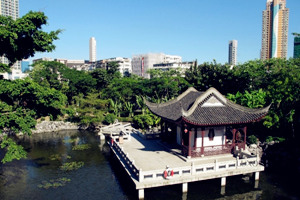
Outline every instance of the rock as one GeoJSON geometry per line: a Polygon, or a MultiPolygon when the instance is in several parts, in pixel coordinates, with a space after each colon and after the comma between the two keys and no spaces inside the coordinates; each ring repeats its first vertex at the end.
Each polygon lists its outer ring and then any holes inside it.
{"type": "Polygon", "coordinates": [[[79,127],[75,124],[69,122],[57,121],[42,121],[42,122],[37,124],[36,126],[36,130],[32,130],[32,133],[52,132],[64,130],[77,130],[79,127]]]}

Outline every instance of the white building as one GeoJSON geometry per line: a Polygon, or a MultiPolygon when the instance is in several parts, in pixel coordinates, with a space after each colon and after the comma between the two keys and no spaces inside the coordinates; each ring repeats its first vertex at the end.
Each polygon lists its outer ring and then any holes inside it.
{"type": "Polygon", "coordinates": [[[149,71],[151,69],[153,69],[153,65],[155,64],[164,63],[178,63],[182,62],[182,58],[179,56],[171,55],[167,55],[163,53],[150,53],[146,54],[134,55],[132,58],[132,73],[146,78],[150,78],[150,74],[146,72],[149,71]]]}
{"type": "Polygon", "coordinates": [[[237,63],[237,51],[238,41],[236,40],[233,40],[229,41],[229,54],[228,61],[229,65],[235,66],[237,63]]]}
{"type": "Polygon", "coordinates": [[[191,66],[195,65],[195,62],[172,62],[168,63],[161,63],[155,64],[153,65],[153,69],[158,69],[163,71],[167,71],[172,70],[170,69],[181,71],[179,72],[184,73],[188,68],[189,70],[191,66]]]}
{"type": "MultiPolygon", "coordinates": [[[[15,21],[18,17],[19,19],[19,0],[0,0],[0,15],[5,16],[9,16],[13,18],[15,21]]],[[[23,77],[27,75],[22,74],[21,67],[21,63],[22,62],[18,61],[11,67],[11,73],[0,73],[5,79],[9,79],[14,80],[23,77]]],[[[2,56],[1,58],[0,56],[0,63],[7,64],[9,64],[9,62],[7,58],[2,56]]]]}
{"type": "Polygon", "coordinates": [[[98,60],[96,65],[101,68],[108,70],[108,64],[112,62],[114,62],[118,63],[119,67],[119,70],[122,75],[125,75],[126,73],[130,73],[131,75],[132,71],[131,58],[117,57],[113,57],[115,58],[104,59],[99,61],[98,60]]]}
{"type": "Polygon", "coordinates": [[[33,59],[32,62],[35,63],[41,61],[54,61],[54,59],[52,58],[42,57],[44,58],[33,59]]]}
{"type": "Polygon", "coordinates": [[[57,58],[56,59],[50,58],[38,58],[40,59],[35,59],[34,58],[33,63],[35,63],[39,61],[55,61],[63,64],[72,69],[75,69],[79,71],[90,71],[94,69],[95,69],[95,64],[91,63],[88,62],[90,61],[84,60],[72,60],[57,58]]]}
{"type": "Polygon", "coordinates": [[[96,41],[94,37],[91,37],[89,41],[89,61],[92,62],[96,62],[96,41]]]}

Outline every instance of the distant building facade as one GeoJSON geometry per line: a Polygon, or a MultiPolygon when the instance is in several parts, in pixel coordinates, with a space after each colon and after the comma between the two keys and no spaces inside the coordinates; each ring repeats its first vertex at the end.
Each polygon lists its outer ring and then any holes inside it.
{"type": "Polygon", "coordinates": [[[172,55],[167,55],[163,53],[150,53],[146,54],[134,55],[132,58],[132,73],[145,78],[150,78],[150,74],[146,73],[151,69],[153,69],[154,64],[167,63],[178,63],[182,62],[182,58],[180,56],[172,55]]]}
{"type": "Polygon", "coordinates": [[[0,15],[5,16],[11,16],[15,21],[18,17],[19,19],[19,0],[0,0],[0,15]]]}
{"type": "Polygon", "coordinates": [[[261,59],[264,60],[272,58],[287,58],[288,38],[288,28],[289,14],[289,10],[286,6],[286,0],[267,0],[266,8],[263,12],[263,17],[262,38],[261,59]]]}
{"type": "Polygon", "coordinates": [[[295,36],[294,39],[294,52],[293,57],[296,58],[300,58],[300,36],[295,36]]]}
{"type": "MultiPolygon", "coordinates": [[[[19,0],[0,0],[0,15],[5,16],[9,16],[13,18],[15,20],[19,18],[19,0]]],[[[11,67],[11,71],[12,70],[10,74],[6,73],[1,73],[2,76],[6,79],[13,79],[11,80],[17,79],[24,76],[22,75],[21,67],[21,63],[22,62],[18,61],[11,67]],[[16,77],[13,76],[17,75],[16,76],[16,77]]],[[[6,57],[2,56],[0,58],[0,63],[7,64],[8,66],[9,62],[8,59],[6,57]]]]}
{"type": "Polygon", "coordinates": [[[172,62],[173,63],[169,62],[171,63],[163,63],[153,64],[153,69],[156,69],[164,71],[168,71],[174,69],[172,70],[177,70],[181,72],[182,73],[183,73],[188,69],[194,65],[195,65],[195,62],[174,62],[176,63],[172,62]]]}
{"type": "Polygon", "coordinates": [[[96,64],[97,68],[102,68],[108,70],[109,68],[109,63],[114,62],[118,63],[119,67],[119,70],[122,75],[131,74],[132,72],[131,58],[118,57],[114,57],[114,58],[105,59],[97,61],[96,64]]]}
{"type": "Polygon", "coordinates": [[[238,41],[236,40],[233,40],[229,41],[229,50],[228,63],[233,66],[235,66],[237,63],[237,51],[238,41]]]}
{"type": "Polygon", "coordinates": [[[89,41],[89,61],[92,62],[96,62],[96,41],[94,37],[91,37],[89,41]]]}
{"type": "Polygon", "coordinates": [[[50,58],[38,58],[40,59],[35,59],[33,60],[33,64],[40,61],[55,61],[63,64],[72,69],[75,69],[79,71],[90,71],[95,69],[95,64],[93,63],[91,63],[87,60],[72,60],[57,58],[56,59],[50,58]]]}

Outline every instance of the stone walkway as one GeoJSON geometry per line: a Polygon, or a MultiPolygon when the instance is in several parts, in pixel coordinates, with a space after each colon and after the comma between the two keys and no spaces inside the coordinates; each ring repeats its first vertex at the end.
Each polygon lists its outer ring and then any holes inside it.
{"type": "Polygon", "coordinates": [[[176,167],[180,167],[191,166],[192,162],[197,165],[210,163],[214,163],[216,159],[220,161],[236,160],[231,154],[225,154],[217,156],[212,156],[200,158],[191,159],[187,160],[174,151],[172,151],[162,144],[160,140],[145,140],[136,134],[131,134],[131,141],[124,141],[124,143],[119,145],[123,148],[125,153],[128,153],[128,157],[132,160],[134,160],[136,166],[144,171],[160,170],[158,169],[165,170],[167,165],[171,168],[176,167]]]}

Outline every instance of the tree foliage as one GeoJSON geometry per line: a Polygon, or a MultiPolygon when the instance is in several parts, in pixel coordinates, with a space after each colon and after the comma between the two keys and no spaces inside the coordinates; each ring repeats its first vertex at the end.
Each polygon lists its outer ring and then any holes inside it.
{"type": "Polygon", "coordinates": [[[27,153],[22,146],[16,144],[16,142],[6,136],[3,137],[0,147],[6,150],[6,154],[5,155],[1,162],[4,164],[5,163],[10,162],[15,159],[19,160],[22,158],[26,158],[27,154],[27,153]]]}
{"type": "Polygon", "coordinates": [[[28,58],[33,55],[37,52],[50,52],[54,50],[55,46],[53,42],[58,39],[58,35],[62,30],[50,31],[49,33],[42,31],[42,26],[47,24],[47,18],[43,12],[33,12],[31,11],[19,19],[14,20],[10,17],[0,16],[0,56],[4,56],[8,58],[9,62],[9,66],[12,66],[16,61],[28,58]]]}

